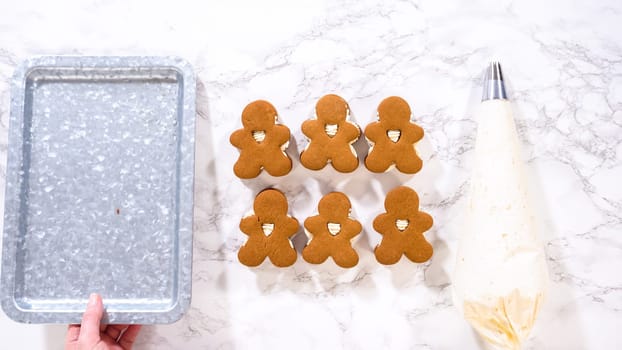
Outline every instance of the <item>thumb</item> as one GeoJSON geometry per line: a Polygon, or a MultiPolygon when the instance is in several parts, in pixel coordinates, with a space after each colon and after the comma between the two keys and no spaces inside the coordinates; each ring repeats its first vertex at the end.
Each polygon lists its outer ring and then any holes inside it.
{"type": "Polygon", "coordinates": [[[100,295],[94,293],[91,294],[85,311],[82,318],[80,333],[78,340],[79,343],[88,347],[96,345],[100,340],[100,322],[103,315],[103,303],[100,295]]]}

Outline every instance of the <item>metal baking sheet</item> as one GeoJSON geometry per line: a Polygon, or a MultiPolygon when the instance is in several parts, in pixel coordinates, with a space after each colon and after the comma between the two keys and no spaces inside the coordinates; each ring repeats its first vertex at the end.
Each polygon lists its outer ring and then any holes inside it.
{"type": "Polygon", "coordinates": [[[79,323],[90,292],[102,293],[108,323],[150,324],[175,322],[190,305],[191,285],[195,103],[195,79],[190,64],[176,57],[41,57],[25,61],[16,70],[12,83],[1,278],[1,305],[7,315],[17,321],[29,323],[79,323]]]}

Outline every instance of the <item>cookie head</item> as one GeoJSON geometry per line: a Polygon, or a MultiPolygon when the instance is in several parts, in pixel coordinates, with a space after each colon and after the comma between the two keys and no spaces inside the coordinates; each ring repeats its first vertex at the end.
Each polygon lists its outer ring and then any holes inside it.
{"type": "Polygon", "coordinates": [[[318,205],[318,209],[319,215],[325,218],[329,221],[340,222],[345,218],[347,218],[350,212],[351,204],[348,198],[345,194],[338,192],[333,192],[323,196],[318,205]]]}
{"type": "Polygon", "coordinates": [[[349,108],[347,103],[344,99],[339,96],[332,94],[323,96],[317,103],[316,106],[316,115],[318,120],[326,124],[338,124],[346,120],[347,116],[349,112],[349,108]]]}
{"type": "Polygon", "coordinates": [[[277,219],[287,215],[288,207],[287,199],[283,193],[274,189],[266,189],[258,194],[254,202],[254,211],[257,216],[261,212],[261,220],[268,222],[275,222],[277,219]]]}
{"type": "Polygon", "coordinates": [[[401,186],[389,191],[385,200],[385,208],[387,212],[397,217],[406,218],[412,215],[414,208],[419,208],[419,199],[417,193],[409,187],[401,186]]]}
{"type": "Polygon", "coordinates": [[[399,130],[406,123],[410,123],[411,114],[411,110],[407,102],[403,98],[396,96],[391,96],[383,100],[378,107],[378,116],[380,121],[386,129],[394,129],[399,130]]]}
{"type": "Polygon", "coordinates": [[[276,123],[277,117],[277,112],[273,105],[266,101],[262,100],[258,100],[247,105],[242,112],[242,123],[245,129],[253,131],[268,130],[276,123]]]}

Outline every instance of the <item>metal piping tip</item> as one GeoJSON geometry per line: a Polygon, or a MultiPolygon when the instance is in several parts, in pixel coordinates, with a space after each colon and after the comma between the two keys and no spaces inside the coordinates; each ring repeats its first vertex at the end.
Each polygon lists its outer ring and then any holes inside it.
{"type": "Polygon", "coordinates": [[[508,99],[503,78],[501,67],[499,62],[493,60],[486,71],[484,82],[484,86],[482,100],[483,101],[495,99],[508,99]]]}

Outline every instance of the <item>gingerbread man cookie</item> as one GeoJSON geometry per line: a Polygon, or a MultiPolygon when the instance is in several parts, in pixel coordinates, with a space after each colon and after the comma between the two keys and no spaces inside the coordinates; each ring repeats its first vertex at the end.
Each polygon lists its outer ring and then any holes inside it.
{"type": "Polygon", "coordinates": [[[295,218],[288,216],[288,204],[285,195],[277,189],[266,189],[257,195],[253,205],[254,214],[244,217],[240,223],[240,230],[249,237],[245,244],[241,247],[238,253],[239,261],[243,264],[251,267],[260,265],[267,256],[275,266],[284,267],[292,265],[297,260],[297,255],[290,238],[295,235],[299,227],[299,223],[295,218]]]}
{"type": "Polygon", "coordinates": [[[421,263],[430,259],[433,253],[433,246],[425,240],[423,233],[432,227],[433,219],[429,214],[419,211],[419,199],[417,193],[409,187],[401,186],[392,190],[388,193],[384,204],[386,212],[376,217],[373,223],[373,228],[383,236],[380,243],[374,250],[377,261],[386,265],[397,263],[403,254],[413,262],[421,263]]]}
{"type": "Polygon", "coordinates": [[[290,134],[289,130],[285,125],[277,124],[278,118],[276,110],[268,101],[258,100],[247,105],[242,113],[242,120],[243,128],[233,132],[230,138],[231,144],[240,150],[240,155],[234,166],[234,174],[240,178],[245,179],[257,177],[263,168],[272,176],[283,176],[290,172],[293,163],[284,151],[289,144],[290,134]]]}
{"type": "Polygon", "coordinates": [[[383,100],[378,107],[378,120],[369,124],[365,129],[365,135],[371,147],[365,161],[365,165],[370,171],[378,173],[385,172],[393,165],[401,172],[411,174],[418,172],[422,166],[422,162],[415,149],[415,143],[423,138],[424,132],[422,128],[410,121],[411,115],[411,109],[405,100],[396,96],[392,96],[383,100]]]}
{"type": "Polygon", "coordinates": [[[311,170],[319,170],[325,167],[329,161],[338,172],[353,172],[358,166],[358,158],[352,144],[357,141],[361,133],[360,129],[356,124],[349,121],[349,107],[344,99],[334,94],[329,94],[321,98],[316,105],[316,118],[305,121],[302,125],[302,132],[309,139],[309,143],[305,150],[301,153],[300,158],[302,165],[311,170]]]}
{"type": "Polygon", "coordinates": [[[305,230],[309,236],[309,241],[301,254],[308,263],[317,264],[323,263],[328,257],[332,257],[335,263],[340,266],[346,268],[353,267],[358,263],[359,259],[358,255],[351,245],[352,239],[360,233],[362,229],[361,223],[349,217],[351,208],[351,204],[348,198],[345,194],[338,192],[333,192],[324,196],[320,201],[318,205],[318,215],[307,218],[304,223],[305,230]]]}

